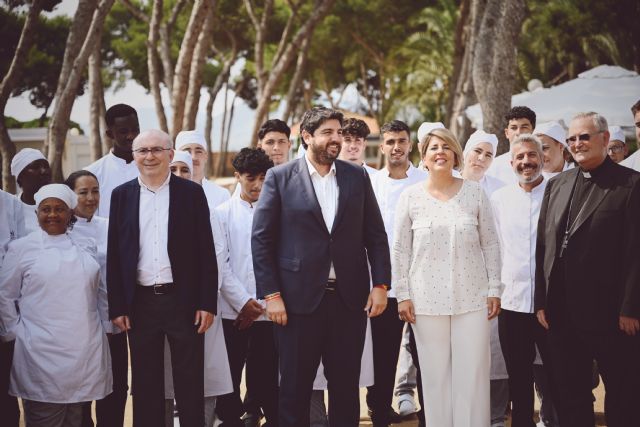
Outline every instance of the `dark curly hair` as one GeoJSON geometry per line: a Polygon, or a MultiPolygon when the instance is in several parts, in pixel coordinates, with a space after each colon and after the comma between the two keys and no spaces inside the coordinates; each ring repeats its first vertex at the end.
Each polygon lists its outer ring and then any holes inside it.
{"type": "Polygon", "coordinates": [[[268,132],[277,132],[285,134],[289,139],[291,131],[288,125],[284,121],[277,119],[271,119],[264,122],[261,126],[258,132],[258,139],[262,140],[268,132]]]}
{"type": "Polygon", "coordinates": [[[640,112],[640,100],[638,100],[631,108],[632,113],[635,117],[635,115],[639,110],[640,112]]]}
{"type": "Polygon", "coordinates": [[[354,118],[348,118],[343,121],[342,127],[342,135],[349,135],[366,139],[370,133],[370,129],[364,120],[354,118]]]}
{"type": "Polygon", "coordinates": [[[408,125],[402,121],[398,120],[394,120],[386,123],[380,128],[380,136],[388,132],[392,132],[397,133],[404,131],[410,136],[410,129],[408,125]]]}
{"type": "Polygon", "coordinates": [[[506,125],[508,128],[509,121],[519,119],[528,119],[530,122],[533,129],[536,125],[536,115],[534,111],[529,108],[525,106],[515,106],[505,115],[506,125]]]}
{"type": "Polygon", "coordinates": [[[275,165],[273,162],[265,152],[260,148],[243,148],[233,159],[232,164],[235,170],[240,174],[246,173],[252,175],[257,175],[268,172],[266,171],[275,165]]]}

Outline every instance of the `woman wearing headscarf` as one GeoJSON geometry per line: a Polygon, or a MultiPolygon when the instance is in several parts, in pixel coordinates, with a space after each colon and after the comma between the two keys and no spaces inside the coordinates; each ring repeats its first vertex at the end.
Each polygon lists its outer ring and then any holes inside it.
{"type": "Polygon", "coordinates": [[[99,307],[106,307],[106,303],[100,305],[99,282],[99,265],[94,255],[73,241],[67,232],[74,220],[73,211],[77,204],[77,195],[64,184],[51,184],[42,187],[34,196],[40,229],[10,244],[0,276],[0,337],[4,342],[16,339],[9,393],[22,399],[26,427],[81,426],[82,402],[101,399],[112,391],[111,367],[106,334],[101,321],[107,321],[105,312],[99,314],[99,307]]]}
{"type": "MultiPolygon", "coordinates": [[[[462,173],[463,178],[478,182],[489,199],[494,192],[506,184],[494,176],[485,175],[492,163],[497,151],[498,139],[496,135],[487,133],[482,130],[478,130],[471,135],[464,148],[464,165],[462,173]]],[[[504,427],[506,419],[506,408],[509,402],[508,374],[499,338],[497,317],[490,320],[490,334],[491,364],[490,379],[491,427],[504,427]]]]}
{"type": "MultiPolygon", "coordinates": [[[[104,313],[108,312],[106,289],[106,267],[108,219],[97,216],[100,200],[100,191],[98,179],[92,172],[85,170],[80,170],[70,174],[64,183],[77,195],[77,205],[74,209],[74,214],[77,220],[69,233],[74,241],[84,247],[95,247],[97,251],[96,258],[100,266],[99,303],[105,304],[99,308],[104,313]]],[[[113,392],[104,398],[96,402],[96,424],[101,425],[122,425],[124,421],[124,410],[126,403],[128,388],[128,360],[127,337],[109,321],[105,319],[103,326],[108,335],[108,340],[112,366],[113,382],[113,392]]],[[[94,425],[91,415],[91,406],[89,402],[83,409],[83,427],[90,427],[94,425]]]]}
{"type": "Polygon", "coordinates": [[[427,136],[421,150],[423,163],[430,173],[426,180],[407,188],[400,197],[396,214],[392,255],[392,264],[400,319],[411,323],[415,334],[421,371],[427,425],[442,427],[488,427],[490,423],[489,374],[490,367],[489,320],[499,314],[501,293],[499,244],[489,202],[478,182],[456,178],[452,173],[462,165],[462,150],[452,133],[445,129],[433,129],[427,136]]]}

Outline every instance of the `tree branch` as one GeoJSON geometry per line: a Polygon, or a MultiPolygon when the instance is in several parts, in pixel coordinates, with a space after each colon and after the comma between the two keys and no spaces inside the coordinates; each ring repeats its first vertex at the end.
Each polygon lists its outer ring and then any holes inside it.
{"type": "Polygon", "coordinates": [[[150,20],[148,16],[141,10],[129,0],[120,0],[120,1],[123,5],[137,20],[148,23],[150,20]]]}

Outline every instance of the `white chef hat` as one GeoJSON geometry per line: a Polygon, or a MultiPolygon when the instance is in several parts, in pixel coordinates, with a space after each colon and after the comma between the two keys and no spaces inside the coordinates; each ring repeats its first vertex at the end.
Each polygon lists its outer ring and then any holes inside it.
{"type": "Polygon", "coordinates": [[[197,131],[192,130],[190,131],[183,131],[179,132],[176,138],[175,143],[175,150],[181,150],[185,145],[192,144],[197,144],[203,147],[206,152],[207,146],[206,141],[203,135],[197,131]]]}
{"type": "Polygon", "coordinates": [[[77,205],[77,196],[74,191],[64,184],[49,184],[40,188],[40,190],[35,193],[34,197],[36,204],[36,208],[44,200],[48,198],[56,198],[65,202],[70,209],[74,209],[77,205]]]}
{"type": "Polygon", "coordinates": [[[469,138],[465,146],[463,154],[464,157],[474,148],[480,143],[484,142],[489,143],[492,147],[492,154],[495,155],[497,151],[498,139],[496,135],[494,134],[487,133],[482,130],[476,130],[469,138]]]}
{"type": "Polygon", "coordinates": [[[424,143],[429,133],[436,129],[444,129],[445,127],[443,123],[439,122],[423,122],[420,126],[417,132],[418,142],[422,144],[424,143]]]}
{"type": "Polygon", "coordinates": [[[621,127],[619,126],[611,126],[608,128],[610,135],[610,141],[620,141],[624,144],[626,144],[624,133],[621,127]]]}
{"type": "Polygon", "coordinates": [[[11,165],[11,174],[17,178],[24,169],[30,164],[35,161],[40,160],[46,160],[46,159],[40,150],[35,149],[31,148],[24,148],[15,154],[12,160],[11,165]]]}
{"type": "Polygon", "coordinates": [[[174,155],[173,159],[170,164],[171,165],[175,164],[177,162],[181,162],[185,164],[186,164],[189,169],[190,172],[193,173],[193,162],[191,154],[189,152],[185,151],[176,150],[175,152],[174,150],[174,155]]]}
{"type": "Polygon", "coordinates": [[[535,136],[540,134],[545,135],[564,145],[564,146],[568,148],[566,141],[566,132],[563,126],[559,123],[555,121],[552,121],[543,123],[537,125],[533,133],[535,136]]]}

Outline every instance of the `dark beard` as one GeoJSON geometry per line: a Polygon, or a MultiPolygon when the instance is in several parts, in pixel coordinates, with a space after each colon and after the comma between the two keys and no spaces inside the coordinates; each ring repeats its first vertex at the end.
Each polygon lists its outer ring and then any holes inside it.
{"type": "Polygon", "coordinates": [[[313,158],[318,164],[325,165],[331,165],[335,160],[338,156],[341,150],[340,147],[335,157],[331,157],[328,153],[327,148],[318,148],[312,145],[308,145],[312,154],[313,158]]]}

